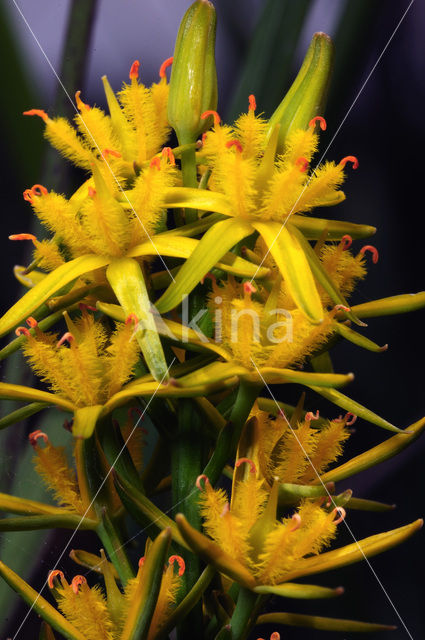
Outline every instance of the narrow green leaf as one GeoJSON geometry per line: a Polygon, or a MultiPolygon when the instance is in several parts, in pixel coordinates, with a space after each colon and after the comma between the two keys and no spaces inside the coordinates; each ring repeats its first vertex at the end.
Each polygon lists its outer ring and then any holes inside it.
{"type": "Polygon", "coordinates": [[[289,598],[300,599],[320,599],[337,597],[343,594],[345,590],[341,587],[331,588],[314,585],[293,583],[289,582],[275,585],[262,585],[254,588],[254,592],[261,594],[271,594],[289,598]]]}
{"type": "Polygon", "coordinates": [[[377,501],[352,497],[345,503],[346,507],[350,509],[357,510],[375,512],[386,512],[394,510],[396,505],[392,504],[388,504],[377,501]]]}
{"type": "Polygon", "coordinates": [[[363,453],[355,457],[343,464],[329,471],[321,476],[322,482],[334,481],[338,481],[354,475],[393,457],[411,444],[422,434],[425,429],[425,418],[422,419],[406,428],[406,430],[394,436],[363,453]]]}
{"type": "Polygon", "coordinates": [[[229,216],[233,216],[233,211],[231,205],[225,196],[217,192],[213,192],[205,189],[200,189],[188,187],[174,187],[165,193],[164,204],[167,208],[186,208],[199,209],[205,211],[209,211],[229,216]]]}
{"type": "Polygon", "coordinates": [[[291,626],[302,627],[330,631],[353,632],[374,632],[390,630],[394,630],[396,627],[389,625],[371,623],[342,619],[329,618],[318,616],[299,614],[278,612],[274,613],[260,615],[257,620],[257,624],[281,624],[291,626]]]}
{"type": "Polygon", "coordinates": [[[70,402],[60,396],[22,385],[18,385],[5,383],[0,383],[0,398],[12,400],[19,400],[40,402],[47,405],[54,405],[68,411],[74,412],[74,405],[70,402]]]}
{"type": "Polygon", "coordinates": [[[329,486],[325,488],[321,484],[316,486],[292,484],[293,483],[280,483],[278,490],[278,502],[280,506],[284,506],[296,504],[306,498],[315,498],[324,496],[328,496],[329,486]]]}
{"type": "Polygon", "coordinates": [[[404,294],[380,299],[354,306],[352,310],[358,317],[362,318],[377,317],[402,313],[406,313],[420,309],[425,306],[425,291],[413,294],[404,294]]]}
{"type": "Polygon", "coordinates": [[[296,304],[311,322],[317,324],[323,321],[323,310],[321,302],[311,270],[304,251],[295,236],[291,234],[287,227],[276,222],[256,222],[252,225],[259,232],[275,261],[281,273],[296,304]]]}
{"type": "Polygon", "coordinates": [[[23,600],[41,617],[66,638],[69,640],[85,640],[85,637],[58,612],[54,607],[4,563],[0,561],[0,574],[13,590],[20,595],[23,600]]]}
{"type": "MultiPolygon", "coordinates": [[[[69,556],[75,563],[99,574],[103,573],[102,567],[103,563],[107,561],[100,557],[95,554],[79,549],[72,549],[69,554],[69,556]]],[[[113,564],[109,562],[109,569],[116,580],[118,580],[119,576],[117,571],[113,564]]]]}
{"type": "Polygon", "coordinates": [[[371,423],[390,431],[399,433],[403,431],[396,427],[359,403],[344,395],[335,389],[326,389],[322,387],[314,386],[310,386],[310,388],[333,403],[349,412],[353,413],[357,416],[366,420],[371,423]]]}
{"type": "Polygon", "coordinates": [[[342,337],[351,342],[367,350],[377,353],[382,352],[387,350],[388,346],[387,344],[380,346],[368,338],[357,332],[353,330],[349,327],[343,323],[335,322],[334,326],[336,330],[342,337]]]}
{"type": "Polygon", "coordinates": [[[376,228],[368,225],[352,223],[343,221],[331,220],[295,214],[291,215],[291,225],[295,226],[304,235],[307,240],[312,240],[319,239],[326,230],[327,233],[326,240],[335,240],[339,241],[343,236],[348,234],[354,239],[362,239],[370,237],[376,233],[376,228]]]}
{"type": "MultiPolygon", "coordinates": [[[[299,371],[288,369],[280,369],[268,367],[263,367],[259,370],[264,381],[270,384],[295,383],[311,387],[313,385],[319,387],[330,387],[332,388],[344,386],[352,381],[354,377],[352,373],[344,374],[322,373],[318,373],[303,371],[299,371]]],[[[240,377],[252,378],[259,379],[258,374],[251,374],[240,377]]]]}
{"type": "Polygon", "coordinates": [[[65,513],[69,513],[64,508],[52,506],[41,502],[18,497],[2,493],[0,493],[0,511],[24,515],[50,515],[61,516],[65,513]]]}
{"type": "Polygon", "coordinates": [[[0,419],[0,429],[6,428],[11,425],[25,420],[29,417],[41,411],[45,408],[49,406],[47,403],[41,402],[35,402],[14,411],[0,419]]]}
{"type": "Polygon", "coordinates": [[[122,258],[113,260],[107,269],[106,276],[126,315],[135,314],[138,321],[134,333],[150,371],[156,380],[164,380],[168,378],[168,369],[160,339],[157,331],[151,304],[140,265],[133,258],[122,258]]]}
{"type": "Polygon", "coordinates": [[[0,519],[0,531],[26,531],[44,529],[64,528],[69,529],[74,529],[78,528],[84,530],[93,530],[97,527],[97,522],[88,518],[83,518],[78,514],[72,514],[65,511],[61,514],[57,515],[52,514],[44,515],[32,515],[21,517],[8,518],[0,519]]]}
{"type": "Polygon", "coordinates": [[[217,223],[207,231],[189,258],[182,266],[176,278],[156,304],[158,311],[164,313],[179,305],[205,275],[227,252],[231,248],[241,240],[254,232],[251,225],[238,219],[231,219],[217,223]]]}

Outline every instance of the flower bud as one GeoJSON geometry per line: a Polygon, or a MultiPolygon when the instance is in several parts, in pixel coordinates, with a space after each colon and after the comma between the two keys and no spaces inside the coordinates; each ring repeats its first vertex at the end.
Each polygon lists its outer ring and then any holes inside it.
{"type": "Polygon", "coordinates": [[[176,42],[170,82],[170,88],[168,104],[168,118],[169,122],[176,132],[180,144],[188,144],[194,142],[200,134],[211,126],[213,118],[201,119],[201,114],[209,110],[217,110],[217,78],[215,62],[216,13],[213,5],[207,0],[196,0],[185,13],[180,26],[176,42]]]}
{"type": "Polygon", "coordinates": [[[285,142],[290,131],[297,129],[307,129],[312,118],[322,114],[331,77],[334,47],[330,37],[324,33],[320,32],[314,34],[300,70],[290,89],[271,117],[268,137],[270,137],[276,124],[280,124],[277,148],[277,153],[283,153],[285,142]]]}

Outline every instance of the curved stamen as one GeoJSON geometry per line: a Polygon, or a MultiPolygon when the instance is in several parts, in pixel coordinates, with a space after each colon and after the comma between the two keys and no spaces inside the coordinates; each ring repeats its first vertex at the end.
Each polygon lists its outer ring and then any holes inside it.
{"type": "Polygon", "coordinates": [[[347,162],[351,162],[353,166],[352,167],[354,170],[358,168],[359,164],[358,159],[354,156],[350,155],[345,157],[340,161],[339,165],[343,167],[344,168],[347,162]]]}
{"type": "Polygon", "coordinates": [[[349,412],[345,414],[344,419],[347,426],[351,426],[352,425],[356,422],[357,418],[357,415],[356,415],[351,412],[349,412]]]}
{"type": "Polygon", "coordinates": [[[47,434],[46,434],[39,429],[32,432],[28,435],[29,443],[30,441],[31,446],[36,447],[37,445],[37,439],[42,438],[46,446],[49,442],[47,434]]]}
{"type": "Polygon", "coordinates": [[[202,285],[203,285],[206,279],[210,279],[213,284],[216,284],[217,282],[215,275],[210,272],[208,272],[201,278],[200,283],[202,285]]]}
{"type": "Polygon", "coordinates": [[[237,150],[240,154],[241,153],[243,152],[243,148],[241,143],[238,140],[234,139],[229,141],[228,141],[225,146],[230,149],[230,148],[234,146],[237,150]]]}
{"type": "Polygon", "coordinates": [[[72,580],[71,585],[72,589],[75,594],[78,594],[80,586],[88,584],[87,583],[87,581],[85,577],[81,575],[76,575],[72,580]]]}
{"type": "Polygon", "coordinates": [[[38,326],[38,322],[31,316],[29,316],[26,320],[27,323],[30,328],[35,328],[38,326]]]}
{"type": "Polygon", "coordinates": [[[107,148],[105,148],[102,152],[102,157],[106,157],[109,155],[114,156],[112,157],[120,158],[122,157],[121,153],[115,150],[107,148]]]}
{"type": "Polygon", "coordinates": [[[295,165],[299,167],[301,172],[306,172],[308,168],[309,164],[308,160],[304,157],[300,157],[296,160],[295,165]]]}
{"type": "Polygon", "coordinates": [[[48,122],[49,118],[47,114],[44,110],[38,109],[31,109],[26,111],[25,112],[24,110],[23,115],[28,116],[34,116],[34,115],[38,116],[43,119],[44,122],[48,122]]]}
{"type": "Polygon", "coordinates": [[[327,124],[325,118],[321,116],[315,116],[315,117],[311,119],[309,123],[309,127],[315,127],[316,123],[319,123],[321,130],[326,130],[327,126],[327,124]]]}
{"type": "Polygon", "coordinates": [[[129,79],[132,80],[137,80],[139,75],[140,61],[136,60],[132,63],[129,74],[129,79]]]}
{"type": "Polygon", "coordinates": [[[164,147],[162,150],[162,157],[164,158],[168,158],[170,165],[174,166],[175,164],[175,157],[172,151],[171,147],[164,147]]]}
{"type": "Polygon", "coordinates": [[[43,185],[39,184],[34,184],[31,189],[32,195],[36,196],[40,196],[47,195],[48,193],[48,191],[43,185]]]}
{"type": "Polygon", "coordinates": [[[56,577],[60,577],[61,581],[65,579],[64,574],[61,570],[56,569],[49,572],[47,583],[50,589],[54,589],[54,582],[53,582],[56,577]]]}
{"type": "Polygon", "coordinates": [[[137,325],[139,321],[138,318],[135,313],[130,313],[127,317],[125,321],[126,326],[127,325],[132,324],[137,325]]]}
{"type": "Polygon", "coordinates": [[[31,240],[35,245],[37,241],[37,240],[35,236],[33,234],[27,233],[21,233],[19,234],[15,234],[9,235],[9,239],[13,241],[20,240],[31,240]]]}
{"type": "Polygon", "coordinates": [[[90,310],[91,311],[96,312],[99,310],[95,307],[82,302],[80,302],[78,306],[81,311],[86,311],[90,310]]]}
{"type": "Polygon", "coordinates": [[[32,199],[32,194],[33,196],[32,190],[28,188],[23,193],[23,199],[31,204],[32,204],[33,200],[32,199]]]}
{"type": "Polygon", "coordinates": [[[344,508],[342,507],[336,507],[333,511],[334,514],[338,513],[339,515],[338,519],[333,521],[335,525],[337,525],[341,523],[345,518],[346,516],[346,512],[344,508]]]}
{"type": "Polygon", "coordinates": [[[249,295],[253,294],[251,293],[256,293],[257,291],[256,287],[250,282],[244,282],[243,285],[244,292],[249,295]]]}
{"type": "Polygon", "coordinates": [[[173,64],[173,58],[172,56],[163,61],[159,70],[159,75],[161,79],[164,78],[166,78],[166,69],[173,64]]]}
{"type": "Polygon", "coordinates": [[[91,109],[90,105],[87,104],[82,101],[80,97],[81,93],[81,92],[79,89],[75,94],[75,99],[77,106],[77,107],[80,112],[84,110],[83,109],[87,110],[87,111],[91,109]]]}
{"type": "Polygon", "coordinates": [[[179,567],[178,572],[178,576],[182,576],[185,572],[185,562],[183,558],[181,556],[177,555],[171,555],[169,559],[169,565],[173,565],[176,561],[179,567]]]}
{"type": "Polygon", "coordinates": [[[343,251],[348,249],[352,244],[352,238],[350,235],[346,234],[347,235],[342,236],[341,240],[339,244],[339,245],[343,251]]]}
{"type": "Polygon", "coordinates": [[[157,156],[156,156],[150,161],[150,165],[148,165],[152,168],[155,167],[159,170],[161,169],[160,162],[160,158],[157,156]]]}
{"type": "Polygon", "coordinates": [[[238,459],[235,463],[235,467],[238,468],[241,464],[246,463],[250,465],[250,473],[254,473],[254,475],[257,471],[255,463],[250,459],[246,457],[243,457],[238,459]]]}
{"type": "Polygon", "coordinates": [[[212,110],[208,110],[201,114],[201,119],[205,119],[209,117],[209,116],[213,116],[214,120],[214,126],[220,125],[221,119],[219,115],[216,111],[212,110]]]}
{"type": "Polygon", "coordinates": [[[25,335],[27,337],[31,336],[31,334],[29,330],[26,327],[20,326],[15,329],[15,336],[16,334],[19,338],[21,335],[25,335]]]}
{"type": "Polygon", "coordinates": [[[197,477],[195,484],[197,488],[201,491],[205,491],[206,487],[210,487],[211,485],[209,479],[205,474],[202,474],[197,477]],[[203,487],[201,483],[203,479],[204,483],[203,487]]]}
{"type": "Polygon", "coordinates": [[[72,333],[68,332],[66,332],[59,341],[58,341],[56,346],[59,347],[66,342],[68,342],[70,345],[75,339],[72,333]]]}
{"type": "Polygon", "coordinates": [[[295,513],[292,517],[291,520],[294,524],[294,527],[290,529],[290,532],[294,532],[301,527],[301,517],[299,513],[295,513]]]}
{"type": "Polygon", "coordinates": [[[336,304],[333,309],[335,312],[340,311],[350,312],[351,310],[351,308],[341,304],[336,304]]]}
{"type": "Polygon", "coordinates": [[[311,422],[313,420],[318,420],[319,418],[319,410],[316,410],[316,411],[315,415],[314,413],[310,411],[306,413],[305,417],[305,421],[311,422]]]}
{"type": "Polygon", "coordinates": [[[360,249],[359,253],[363,256],[366,251],[370,251],[372,254],[372,261],[375,265],[378,262],[379,258],[379,253],[377,249],[372,245],[366,245],[360,249]]]}
{"type": "Polygon", "coordinates": [[[250,94],[248,98],[249,104],[248,111],[250,111],[255,112],[257,108],[256,99],[254,94],[250,94]]]}
{"type": "Polygon", "coordinates": [[[144,566],[145,560],[145,556],[143,556],[139,559],[138,563],[138,567],[140,568],[144,566]]]}

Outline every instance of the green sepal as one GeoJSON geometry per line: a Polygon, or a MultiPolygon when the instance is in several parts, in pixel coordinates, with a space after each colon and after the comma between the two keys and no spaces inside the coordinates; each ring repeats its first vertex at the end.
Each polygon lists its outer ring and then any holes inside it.
{"type": "MultiPolygon", "coordinates": [[[[103,559],[95,554],[89,552],[84,550],[78,549],[72,549],[69,554],[70,559],[72,559],[75,563],[99,574],[103,574],[102,563],[103,565],[103,559]]],[[[109,562],[109,567],[113,576],[117,581],[119,578],[118,573],[116,569],[113,564],[109,562]]]]}
{"type": "Polygon", "coordinates": [[[288,134],[298,129],[307,129],[309,123],[312,118],[323,113],[324,103],[329,85],[333,60],[333,45],[330,37],[320,32],[314,34],[303,63],[293,84],[284,98],[271,117],[269,123],[269,135],[276,123],[280,123],[278,153],[283,153],[288,134]]]}
{"type": "Polygon", "coordinates": [[[208,230],[191,255],[182,266],[176,278],[156,304],[158,311],[164,313],[181,304],[183,300],[214,265],[236,244],[244,238],[253,233],[252,226],[238,219],[220,221],[208,230]]]}
{"type": "Polygon", "coordinates": [[[101,572],[103,576],[106,590],[108,611],[114,623],[119,625],[122,617],[121,613],[125,604],[124,596],[118,587],[116,581],[117,579],[115,567],[107,560],[104,550],[100,549],[101,559],[101,572]]]}
{"type": "Polygon", "coordinates": [[[86,517],[82,518],[80,514],[73,514],[65,511],[61,514],[35,515],[0,519],[0,531],[27,531],[60,528],[71,529],[94,530],[98,523],[86,517]]]}
{"type": "Polygon", "coordinates": [[[368,338],[357,332],[352,329],[343,323],[335,322],[334,325],[335,329],[342,337],[356,345],[373,352],[378,353],[382,352],[387,350],[388,346],[387,344],[380,346],[368,338]]]}
{"type": "Polygon", "coordinates": [[[65,514],[74,515],[62,507],[54,506],[37,501],[9,495],[4,493],[0,493],[0,511],[28,516],[29,515],[44,515],[61,516],[65,514]]]}
{"type": "Polygon", "coordinates": [[[157,537],[150,547],[146,557],[145,562],[142,568],[142,579],[140,579],[134,592],[130,606],[127,613],[125,625],[119,640],[146,640],[148,636],[150,623],[156,606],[163,575],[163,570],[171,538],[171,533],[169,529],[165,529],[157,537]]]}
{"type": "Polygon", "coordinates": [[[5,314],[0,320],[0,336],[4,335],[29,316],[47,300],[56,293],[85,273],[101,268],[107,265],[110,260],[108,256],[94,255],[84,255],[67,262],[60,266],[50,273],[40,282],[21,297],[5,314]]]}
{"type": "Polygon", "coordinates": [[[322,630],[330,631],[353,632],[376,632],[381,631],[394,630],[396,627],[390,625],[362,622],[358,621],[300,614],[278,612],[274,613],[260,615],[257,620],[257,624],[278,624],[322,630]]]}
{"type": "Polygon", "coordinates": [[[22,385],[18,385],[6,383],[0,383],[0,398],[11,400],[23,401],[31,401],[40,402],[46,405],[53,405],[68,411],[73,412],[75,407],[71,402],[57,395],[22,385]]]}
{"type": "Polygon", "coordinates": [[[396,505],[392,504],[383,503],[378,501],[371,500],[352,497],[346,502],[345,506],[350,509],[363,511],[374,512],[386,512],[391,511],[395,509],[396,505]]]}
{"type": "Polygon", "coordinates": [[[74,418],[72,428],[72,433],[75,438],[81,438],[85,439],[91,437],[95,429],[97,421],[103,409],[103,405],[95,405],[75,409],[74,414],[74,418]]]}
{"type": "Polygon", "coordinates": [[[134,464],[121,433],[119,425],[115,422],[110,423],[105,421],[106,424],[99,434],[99,437],[103,451],[110,466],[113,467],[117,474],[128,482],[129,484],[142,493],[144,493],[143,484],[138,472],[134,464]]]}
{"type": "Polygon", "coordinates": [[[277,265],[288,287],[290,293],[295,303],[310,321],[315,324],[322,322],[324,317],[322,305],[312,272],[306,257],[304,250],[295,236],[287,227],[276,222],[256,222],[251,223],[262,237],[277,265]]]}
{"type": "Polygon", "coordinates": [[[368,421],[369,422],[389,431],[400,433],[404,433],[403,431],[390,423],[362,405],[341,393],[335,389],[319,387],[317,386],[310,386],[310,388],[336,405],[355,415],[368,421]]]}
{"type": "Polygon", "coordinates": [[[402,313],[406,313],[420,309],[425,306],[425,292],[420,292],[413,294],[405,294],[379,299],[352,307],[352,311],[360,318],[377,317],[402,313]]]}
{"type": "Polygon", "coordinates": [[[343,236],[348,234],[354,239],[362,239],[372,237],[376,232],[376,228],[369,225],[353,223],[344,221],[332,220],[300,215],[294,213],[291,217],[291,224],[299,229],[303,234],[307,240],[313,240],[321,238],[323,233],[326,232],[326,240],[331,241],[340,241],[343,236]]]}
{"type": "Polygon", "coordinates": [[[296,504],[305,499],[310,499],[325,496],[327,496],[329,491],[334,487],[330,485],[324,486],[321,485],[315,486],[294,484],[290,483],[280,483],[278,490],[278,502],[280,507],[296,504]]]}
{"type": "Polygon", "coordinates": [[[0,430],[18,422],[24,421],[31,416],[41,411],[45,408],[49,406],[47,403],[41,402],[34,402],[14,411],[0,419],[0,430]]]}
{"type": "Polygon", "coordinates": [[[56,630],[69,640],[86,640],[84,636],[70,623],[46,600],[11,569],[0,560],[0,574],[13,590],[20,595],[23,600],[41,617],[56,630]]]}
{"type": "Polygon", "coordinates": [[[126,316],[133,314],[137,317],[138,323],[135,328],[134,335],[141,349],[147,365],[154,378],[161,381],[168,378],[168,369],[160,339],[156,327],[154,316],[151,309],[151,305],[140,265],[133,258],[123,258],[113,260],[107,269],[106,276],[120,304],[123,308],[126,316]]]}
{"type": "Polygon", "coordinates": [[[327,472],[320,477],[323,482],[335,481],[334,482],[347,478],[387,460],[393,457],[406,448],[420,436],[425,429],[425,418],[422,419],[408,427],[399,434],[394,436],[370,449],[363,453],[356,456],[345,463],[327,472]]]}
{"type": "Polygon", "coordinates": [[[293,583],[288,582],[286,583],[271,585],[264,585],[258,586],[253,589],[256,593],[263,594],[270,594],[288,598],[301,599],[318,599],[333,598],[342,595],[344,591],[343,587],[331,588],[314,585],[293,583]]]}

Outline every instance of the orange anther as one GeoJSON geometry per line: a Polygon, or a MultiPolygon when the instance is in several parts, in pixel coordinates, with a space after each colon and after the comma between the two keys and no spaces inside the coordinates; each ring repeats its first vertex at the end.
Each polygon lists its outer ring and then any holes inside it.
{"type": "Polygon", "coordinates": [[[220,124],[221,120],[220,116],[219,115],[216,111],[212,110],[208,110],[201,114],[201,119],[205,119],[209,117],[209,116],[213,116],[214,120],[214,125],[216,126],[220,124]]]}
{"type": "Polygon", "coordinates": [[[203,285],[206,279],[210,279],[213,284],[216,284],[217,280],[215,276],[215,275],[210,272],[208,272],[201,278],[200,283],[202,285],[203,285]]]}
{"type": "Polygon", "coordinates": [[[309,163],[307,159],[303,157],[300,157],[296,160],[295,165],[301,168],[300,169],[301,172],[305,172],[307,169],[309,165],[309,163]]]}
{"type": "Polygon", "coordinates": [[[300,528],[301,524],[301,517],[299,513],[295,513],[292,517],[291,520],[294,524],[293,528],[290,529],[290,532],[293,532],[300,528]]]}
{"type": "Polygon", "coordinates": [[[26,321],[27,323],[30,328],[34,328],[38,326],[38,322],[31,316],[26,319],[26,321]]]}
{"type": "Polygon", "coordinates": [[[319,124],[322,131],[326,130],[327,126],[326,119],[320,116],[314,116],[309,123],[309,127],[313,127],[313,129],[318,121],[319,124]]]}
{"type": "Polygon", "coordinates": [[[202,474],[197,477],[195,484],[197,488],[201,491],[205,490],[207,486],[211,486],[208,477],[204,474],[202,474]],[[204,482],[204,488],[201,483],[202,479],[204,482]]]}
{"type": "Polygon", "coordinates": [[[370,251],[372,254],[372,261],[375,265],[377,263],[379,259],[379,255],[378,251],[374,246],[370,245],[365,245],[359,252],[362,256],[366,251],[370,251]]]}
{"type": "Polygon", "coordinates": [[[202,135],[201,139],[202,143],[202,145],[204,145],[207,138],[207,132],[204,132],[202,135]]]}
{"type": "Polygon", "coordinates": [[[345,167],[345,166],[347,162],[351,162],[353,166],[352,167],[354,170],[358,168],[359,164],[358,159],[354,156],[350,155],[345,157],[340,161],[339,165],[343,167],[345,167]]]}
{"type": "Polygon", "coordinates": [[[120,152],[117,151],[112,149],[107,148],[102,151],[102,156],[106,156],[109,155],[113,156],[117,158],[121,158],[122,157],[120,152]]]}
{"type": "Polygon", "coordinates": [[[144,556],[140,558],[138,562],[138,566],[139,568],[143,567],[143,566],[145,562],[145,556],[144,556]]]}
{"type": "Polygon", "coordinates": [[[309,421],[310,422],[313,420],[318,420],[319,418],[319,410],[317,410],[315,415],[314,413],[310,411],[306,413],[305,417],[305,421],[309,421]]]}
{"type": "Polygon", "coordinates": [[[156,167],[159,171],[161,167],[160,164],[160,158],[157,156],[156,156],[151,160],[150,165],[151,168],[156,167]]]}
{"type": "Polygon", "coordinates": [[[139,75],[140,61],[136,60],[132,63],[129,74],[129,79],[132,80],[137,80],[139,75]]]}
{"type": "Polygon", "coordinates": [[[346,250],[351,246],[352,242],[352,237],[349,235],[347,234],[342,237],[340,243],[340,247],[343,249],[341,250],[346,250]]]}
{"type": "Polygon", "coordinates": [[[23,197],[24,199],[32,204],[32,196],[33,194],[31,189],[26,189],[23,193],[23,197]]]}
{"type": "Polygon", "coordinates": [[[280,636],[279,632],[273,632],[270,637],[270,640],[280,640],[280,636]]]}
{"type": "Polygon", "coordinates": [[[22,335],[26,335],[24,336],[28,337],[31,335],[29,330],[26,327],[20,326],[15,329],[15,334],[19,337],[22,335]]]}
{"type": "Polygon", "coordinates": [[[67,341],[70,345],[74,340],[75,339],[71,332],[66,332],[58,342],[56,346],[59,347],[67,341]]]}
{"type": "Polygon", "coordinates": [[[82,101],[80,97],[81,93],[81,92],[79,89],[75,94],[75,98],[78,109],[81,111],[84,109],[86,110],[90,110],[91,109],[90,105],[87,104],[82,101]]]}
{"type": "Polygon", "coordinates": [[[54,584],[53,580],[57,577],[59,577],[62,581],[64,578],[64,573],[61,571],[56,569],[49,572],[47,583],[50,589],[54,589],[54,584]]]}
{"type": "Polygon", "coordinates": [[[24,110],[23,115],[32,116],[36,115],[43,119],[44,122],[48,122],[49,118],[47,114],[44,110],[36,109],[30,109],[32,110],[25,111],[24,110]]]}
{"type": "Polygon", "coordinates": [[[338,304],[334,306],[334,311],[341,311],[350,312],[351,310],[350,308],[346,306],[341,304],[338,304]]]}
{"type": "Polygon", "coordinates": [[[38,184],[35,184],[31,189],[32,194],[35,196],[39,196],[46,195],[48,194],[48,190],[42,185],[38,184]]]}
{"type": "Polygon", "coordinates": [[[173,57],[169,57],[162,63],[160,68],[159,70],[159,74],[160,78],[166,78],[166,69],[173,64],[173,57]]]}
{"type": "Polygon", "coordinates": [[[344,508],[342,507],[336,507],[333,511],[332,513],[337,514],[339,514],[339,517],[335,520],[333,521],[335,525],[337,525],[341,523],[345,518],[346,516],[346,512],[344,508]]]}
{"type": "Polygon", "coordinates": [[[35,244],[37,240],[35,236],[33,234],[25,233],[22,233],[18,234],[13,234],[9,236],[9,239],[14,241],[17,240],[30,240],[35,244]]]}
{"type": "Polygon", "coordinates": [[[175,563],[176,561],[179,567],[178,572],[178,576],[182,576],[184,574],[185,570],[185,562],[183,558],[181,556],[177,555],[171,555],[169,559],[169,564],[171,565],[175,563]]]}
{"type": "Polygon", "coordinates": [[[46,445],[49,443],[48,436],[43,432],[39,429],[30,433],[28,437],[31,446],[36,447],[38,438],[42,438],[44,442],[46,445]]]}
{"type": "Polygon", "coordinates": [[[93,187],[89,186],[88,189],[88,196],[90,197],[94,197],[96,195],[96,191],[93,187]]]}
{"type": "Polygon", "coordinates": [[[78,594],[80,585],[86,585],[87,581],[85,577],[81,575],[76,575],[72,580],[71,585],[72,589],[75,594],[78,594]]]}
{"type": "Polygon", "coordinates": [[[248,110],[251,111],[255,112],[256,108],[257,110],[256,98],[255,100],[255,95],[251,94],[248,98],[249,104],[248,110]]]}
{"type": "Polygon", "coordinates": [[[250,282],[244,282],[243,285],[244,292],[249,295],[256,292],[257,290],[254,285],[250,282]]]}
{"type": "Polygon", "coordinates": [[[162,150],[162,157],[164,158],[168,158],[170,164],[174,166],[175,164],[175,158],[173,153],[171,147],[164,147],[162,150]]]}
{"type": "Polygon", "coordinates": [[[139,321],[135,313],[130,313],[127,317],[125,321],[126,326],[127,325],[132,324],[137,325],[139,321]]]}
{"type": "Polygon", "coordinates": [[[226,148],[230,148],[234,146],[237,150],[240,154],[241,153],[243,152],[243,148],[241,143],[238,140],[234,139],[229,141],[225,144],[226,148]]]}
{"type": "Polygon", "coordinates": [[[344,419],[347,426],[351,426],[352,425],[356,422],[357,418],[357,415],[356,415],[351,412],[349,412],[345,414],[344,419]]]}
{"type": "Polygon", "coordinates": [[[235,467],[238,468],[241,464],[246,463],[250,465],[250,473],[256,473],[257,471],[255,463],[251,459],[244,457],[238,459],[235,463],[235,467]]]}

